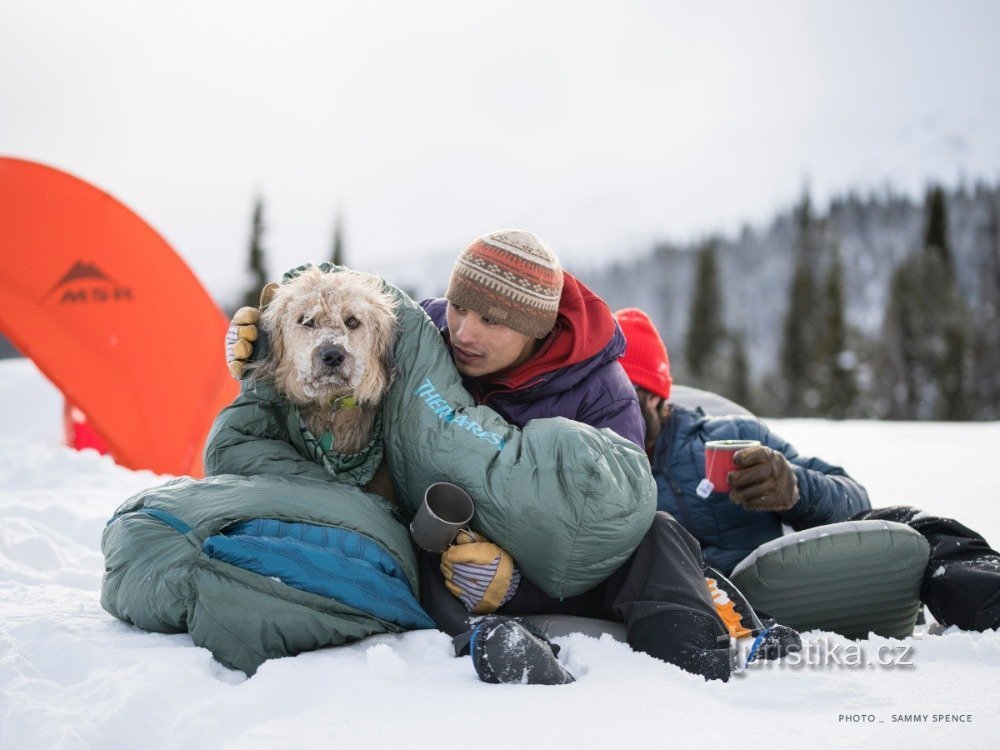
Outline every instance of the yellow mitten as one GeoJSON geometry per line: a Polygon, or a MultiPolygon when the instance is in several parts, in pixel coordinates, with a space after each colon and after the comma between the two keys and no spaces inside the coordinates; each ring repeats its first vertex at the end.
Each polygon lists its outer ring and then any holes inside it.
{"type": "Polygon", "coordinates": [[[440,566],[448,590],[462,601],[466,608],[475,614],[485,614],[493,612],[512,597],[520,581],[520,575],[509,553],[480,535],[466,531],[460,531],[454,543],[442,554],[440,566]]]}

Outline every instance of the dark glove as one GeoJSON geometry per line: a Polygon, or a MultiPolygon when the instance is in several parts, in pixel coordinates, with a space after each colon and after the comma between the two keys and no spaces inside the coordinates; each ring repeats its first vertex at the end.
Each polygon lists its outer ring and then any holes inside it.
{"type": "Polygon", "coordinates": [[[750,510],[778,512],[788,510],[795,505],[799,498],[796,474],[783,454],[765,446],[754,446],[738,451],[734,456],[734,463],[740,468],[729,473],[728,479],[731,489],[729,494],[732,501],[750,510]]]}
{"type": "Polygon", "coordinates": [[[257,326],[260,316],[260,311],[271,301],[278,286],[276,283],[270,283],[263,288],[260,299],[260,308],[248,307],[240,308],[234,315],[227,330],[225,346],[227,365],[232,376],[237,380],[241,379],[247,364],[252,357],[254,349],[253,342],[257,341],[259,333],[257,326]]]}

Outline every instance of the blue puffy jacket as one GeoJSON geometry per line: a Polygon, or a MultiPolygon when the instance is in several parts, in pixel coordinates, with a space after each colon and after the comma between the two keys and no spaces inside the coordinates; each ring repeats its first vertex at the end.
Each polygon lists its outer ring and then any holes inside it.
{"type": "Polygon", "coordinates": [[[728,575],[739,561],[760,545],[782,535],[782,522],[797,530],[846,520],[861,511],[871,507],[867,492],[841,468],[814,458],[800,456],[793,446],[771,432],[763,422],[753,417],[709,417],[700,409],[695,411],[673,404],[670,415],[657,440],[652,459],[653,473],[657,483],[658,509],[669,512],[700,542],[706,563],[728,575]],[[706,498],[699,497],[694,490],[705,476],[704,445],[708,440],[752,439],[780,452],[787,458],[796,474],[800,498],[794,507],[783,513],[751,511],[731,502],[726,493],[713,493],[706,498]]]}

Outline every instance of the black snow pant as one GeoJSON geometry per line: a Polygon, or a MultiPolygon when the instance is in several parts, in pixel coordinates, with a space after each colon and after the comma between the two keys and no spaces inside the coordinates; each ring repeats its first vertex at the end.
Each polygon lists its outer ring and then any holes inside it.
{"type": "Polygon", "coordinates": [[[1000,624],[1000,554],[990,547],[983,537],[955,520],[929,515],[909,506],[894,506],[886,508],[868,510],[854,516],[851,520],[886,520],[905,524],[923,535],[930,544],[930,556],[921,587],[921,598],[937,621],[946,626],[954,625],[967,630],[981,630],[997,628],[1000,624]]]}
{"type": "MultiPolygon", "coordinates": [[[[516,592],[496,613],[504,615],[563,614],[606,619],[624,623],[627,643],[633,648],[707,678],[727,680],[731,670],[728,631],[718,616],[704,577],[704,567],[698,542],[667,513],[656,512],[653,524],[629,559],[600,585],[577,596],[556,599],[549,596],[523,576],[516,592]]],[[[467,609],[447,589],[439,569],[440,554],[420,553],[421,603],[440,628],[451,635],[458,636],[469,631],[473,624],[467,609]]]]}

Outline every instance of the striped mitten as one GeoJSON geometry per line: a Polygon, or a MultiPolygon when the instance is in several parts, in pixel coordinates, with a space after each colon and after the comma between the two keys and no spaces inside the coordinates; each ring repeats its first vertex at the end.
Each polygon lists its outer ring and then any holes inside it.
{"type": "Polygon", "coordinates": [[[471,613],[478,614],[491,613],[508,601],[515,593],[520,581],[520,573],[509,554],[497,545],[472,532],[462,531],[451,546],[442,555],[440,566],[448,590],[460,600],[471,613]]]}

